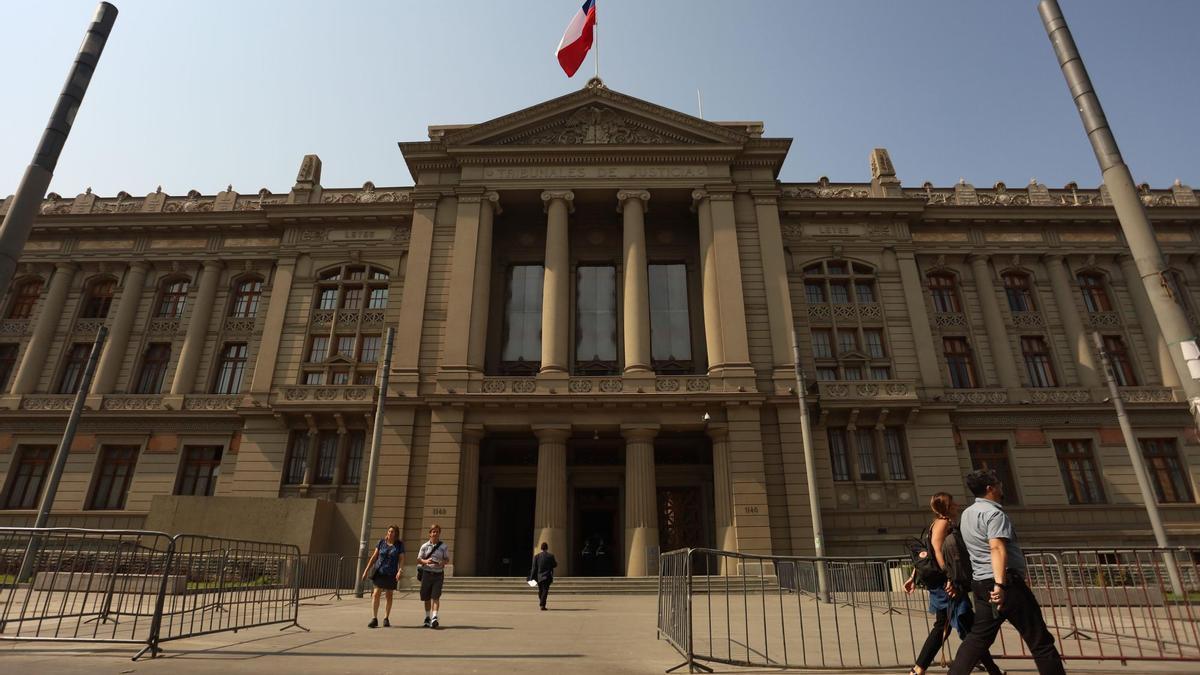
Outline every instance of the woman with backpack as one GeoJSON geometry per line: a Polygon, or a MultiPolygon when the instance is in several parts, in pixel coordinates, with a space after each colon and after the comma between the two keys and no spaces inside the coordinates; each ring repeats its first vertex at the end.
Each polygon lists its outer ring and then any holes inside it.
{"type": "Polygon", "coordinates": [[[390,627],[390,614],[393,603],[393,594],[403,574],[403,566],[405,558],[405,550],[400,535],[400,528],[396,525],[390,525],[387,530],[384,538],[379,541],[362,574],[363,579],[370,578],[374,586],[372,597],[372,606],[373,616],[367,628],[378,628],[378,614],[381,593],[386,595],[385,616],[383,626],[390,627]]]}
{"type": "MultiPolygon", "coordinates": [[[[928,611],[935,615],[935,622],[911,670],[909,675],[924,675],[940,650],[952,627],[958,631],[960,639],[971,629],[974,617],[969,594],[965,589],[970,586],[969,562],[965,561],[968,571],[965,581],[960,579],[958,545],[961,540],[954,522],[961,508],[947,492],[938,492],[931,497],[930,507],[936,517],[923,534],[921,560],[914,565],[913,573],[904,584],[905,592],[911,594],[918,581],[928,589],[930,599],[928,611]]],[[[990,655],[986,651],[979,661],[990,675],[1004,675],[990,655]]]]}

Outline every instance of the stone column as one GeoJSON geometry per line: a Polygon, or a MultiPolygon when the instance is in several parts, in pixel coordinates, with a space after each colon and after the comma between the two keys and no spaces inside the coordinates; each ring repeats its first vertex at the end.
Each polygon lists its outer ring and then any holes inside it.
{"type": "Polygon", "coordinates": [[[693,210],[697,213],[698,223],[702,285],[703,311],[708,369],[710,373],[724,365],[723,345],[721,338],[721,323],[715,251],[713,244],[711,209],[707,191],[697,190],[692,193],[693,201],[693,210]]]}
{"type": "Polygon", "coordinates": [[[266,394],[270,392],[282,333],[296,265],[296,258],[280,260],[277,264],[271,284],[269,302],[254,367],[250,390],[252,394],[266,394]]]}
{"type": "Polygon", "coordinates": [[[1099,370],[1090,340],[1082,322],[1075,300],[1076,287],[1071,283],[1063,254],[1045,254],[1044,261],[1051,286],[1051,291],[1063,325],[1064,332],[1074,357],[1080,385],[1093,388],[1101,386],[1099,370]]]}
{"type": "Polygon", "coordinates": [[[570,268],[568,226],[574,195],[569,191],[544,191],[541,196],[548,216],[544,269],[542,320],[541,373],[568,373],[570,310],[570,268]]]}
{"type": "Polygon", "coordinates": [[[997,300],[987,255],[968,255],[972,270],[992,354],[994,366],[1001,386],[1007,389],[1020,389],[1021,385],[1015,361],[999,304],[997,300]]]}
{"type": "Polygon", "coordinates": [[[112,392],[127,350],[130,336],[139,306],[149,267],[145,262],[138,261],[130,264],[122,289],[109,337],[100,356],[91,392],[93,394],[106,394],[112,392]]]}
{"type": "Polygon", "coordinates": [[[193,393],[197,368],[206,343],[211,320],[213,306],[222,267],[220,261],[204,261],[199,281],[199,288],[191,309],[184,341],[179,356],[177,367],[170,390],[171,395],[181,395],[193,393]]]}
{"type": "Polygon", "coordinates": [[[646,251],[644,217],[650,193],[644,190],[622,190],[617,193],[618,206],[617,211],[623,215],[623,325],[625,373],[652,373],[648,287],[648,264],[646,251]]]}
{"type": "Polygon", "coordinates": [[[468,355],[468,361],[471,368],[480,372],[484,370],[486,359],[487,330],[490,304],[490,290],[494,217],[502,212],[498,193],[493,191],[484,193],[481,207],[477,243],[477,249],[470,330],[470,341],[468,355]]]}
{"type": "Polygon", "coordinates": [[[419,378],[419,364],[422,334],[432,252],[433,234],[441,194],[424,193],[413,196],[413,211],[408,248],[405,254],[404,284],[395,337],[393,364],[395,387],[402,392],[415,393],[419,378]]]}
{"type": "Polygon", "coordinates": [[[658,433],[659,425],[637,424],[633,425],[622,425],[621,430],[626,442],[625,499],[625,544],[626,576],[647,576],[658,572],[651,567],[647,549],[659,547],[658,514],[654,454],[654,440],[658,433]]]}
{"type": "Polygon", "coordinates": [[[559,574],[566,576],[568,572],[570,557],[567,553],[567,524],[568,520],[567,503],[566,441],[571,433],[569,425],[540,425],[532,428],[539,441],[533,549],[537,550],[542,542],[547,542],[551,551],[561,551],[559,574]]]}
{"type": "Polygon", "coordinates": [[[713,233],[713,249],[716,257],[717,289],[720,304],[721,322],[720,326],[725,370],[738,369],[736,375],[749,377],[751,387],[754,374],[749,359],[747,325],[745,315],[740,253],[737,235],[732,185],[708,189],[713,233]]]}
{"type": "Polygon", "coordinates": [[[73,263],[57,263],[31,335],[20,363],[11,390],[11,394],[26,394],[33,393],[41,377],[48,351],[52,343],[62,316],[65,302],[77,269],[73,263]]]}
{"type": "Polygon", "coordinates": [[[733,524],[732,489],[729,450],[728,429],[722,426],[708,428],[708,434],[712,440],[713,458],[714,499],[716,540],[717,548],[728,551],[737,551],[736,533],[733,524]]]}
{"type": "Polygon", "coordinates": [[[1181,389],[1182,386],[1168,347],[1164,339],[1155,314],[1134,258],[1128,255],[1119,255],[1118,259],[1128,291],[1132,299],[1137,319],[1146,340],[1147,346],[1155,356],[1155,364],[1161,376],[1162,386],[1181,389]]]}
{"type": "Polygon", "coordinates": [[[472,318],[476,308],[472,306],[476,284],[478,249],[478,240],[481,212],[482,191],[468,192],[464,191],[457,194],[457,211],[454,229],[454,242],[451,252],[450,281],[447,293],[449,306],[455,309],[447,314],[439,377],[443,386],[452,386],[466,376],[465,372],[468,368],[472,318]]]}
{"type": "Polygon", "coordinates": [[[884,268],[894,264],[899,272],[904,299],[913,334],[919,371],[922,383],[925,388],[941,389],[944,384],[939,356],[940,344],[935,343],[924,299],[924,286],[921,281],[921,276],[912,251],[898,251],[893,248],[886,248],[884,252],[884,268]]]}
{"type": "Polygon", "coordinates": [[[771,339],[773,365],[784,383],[792,376],[793,352],[791,342],[791,336],[794,325],[780,220],[776,192],[753,193],[759,236],[771,339]]]}
{"type": "Polygon", "coordinates": [[[474,576],[476,572],[476,548],[478,513],[479,467],[479,448],[484,428],[480,425],[464,425],[461,446],[461,460],[460,501],[458,512],[457,550],[455,557],[456,576],[474,576]]]}

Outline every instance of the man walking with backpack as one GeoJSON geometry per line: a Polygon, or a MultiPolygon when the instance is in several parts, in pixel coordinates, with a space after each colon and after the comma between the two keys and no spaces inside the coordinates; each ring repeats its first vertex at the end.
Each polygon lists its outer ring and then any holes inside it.
{"type": "Polygon", "coordinates": [[[981,656],[992,645],[1005,620],[1013,625],[1030,650],[1040,675],[1066,674],[1061,657],[1054,645],[1054,640],[1046,626],[1038,602],[1026,583],[1026,563],[1010,519],[1001,506],[1005,487],[993,470],[978,470],[966,475],[967,487],[977,500],[961,514],[960,534],[970,559],[972,572],[971,590],[975,606],[975,620],[971,630],[960,647],[950,668],[950,675],[968,675],[981,656]]]}
{"type": "Polygon", "coordinates": [[[444,542],[440,540],[441,526],[435,523],[429,529],[429,540],[420,547],[418,554],[418,578],[420,582],[420,598],[424,604],[425,612],[424,627],[439,628],[438,612],[443,588],[445,566],[450,564],[450,554],[444,542]]]}

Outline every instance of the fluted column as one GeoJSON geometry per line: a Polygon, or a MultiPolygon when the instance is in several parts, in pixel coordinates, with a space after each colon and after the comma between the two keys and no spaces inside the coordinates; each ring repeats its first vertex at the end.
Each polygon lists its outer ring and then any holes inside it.
{"type": "Polygon", "coordinates": [[[276,366],[276,362],[290,295],[296,264],[296,258],[278,260],[271,283],[269,300],[251,382],[251,394],[264,394],[270,391],[276,366]]]}
{"type": "Polygon", "coordinates": [[[617,193],[618,212],[623,214],[623,301],[624,373],[652,372],[648,288],[648,275],[644,217],[650,193],[644,190],[622,190],[617,193]]]}
{"type": "Polygon", "coordinates": [[[716,263],[716,256],[713,240],[711,209],[707,191],[697,190],[692,193],[693,209],[697,214],[699,237],[703,312],[708,368],[710,373],[724,365],[724,355],[721,334],[721,322],[716,263]]]}
{"type": "Polygon", "coordinates": [[[564,554],[567,550],[567,525],[568,521],[567,502],[566,441],[570,434],[570,425],[543,425],[532,428],[539,441],[533,548],[535,552],[543,541],[547,543],[551,551],[560,551],[561,558],[558,573],[564,575],[568,573],[570,556],[564,554]]]}
{"type": "Polygon", "coordinates": [[[708,432],[712,442],[713,464],[715,527],[717,540],[716,544],[719,549],[729,551],[737,551],[736,531],[733,526],[733,513],[731,475],[728,434],[728,429],[724,427],[709,427],[708,432]]]}
{"type": "Polygon", "coordinates": [[[654,440],[658,433],[658,425],[622,425],[621,431],[626,441],[625,502],[625,546],[626,576],[645,576],[658,573],[649,564],[648,548],[659,546],[658,517],[654,454],[654,440]]]}
{"type": "Polygon", "coordinates": [[[456,576],[472,576],[476,574],[476,548],[478,513],[479,467],[479,445],[484,433],[481,425],[466,425],[463,430],[460,459],[461,472],[460,489],[460,504],[458,510],[457,552],[455,558],[456,576]]]}
{"type": "Polygon", "coordinates": [[[919,271],[913,251],[899,251],[889,248],[884,250],[884,265],[885,269],[894,263],[899,272],[904,299],[912,328],[919,370],[923,386],[927,388],[941,388],[944,384],[939,359],[940,343],[934,342],[924,298],[925,294],[919,271]]]}
{"type": "Polygon", "coordinates": [[[541,194],[547,214],[547,224],[543,292],[541,362],[541,372],[567,373],[568,369],[570,310],[570,271],[568,225],[574,194],[570,191],[546,191],[541,194]]]}
{"type": "Polygon", "coordinates": [[[487,331],[489,315],[494,216],[502,213],[498,193],[493,191],[484,193],[481,205],[478,234],[472,307],[468,361],[471,368],[480,371],[484,369],[486,358],[487,331]]]}
{"type": "Polygon", "coordinates": [[[33,393],[41,377],[47,355],[63,313],[65,302],[77,269],[73,263],[57,263],[45,297],[39,311],[37,320],[18,368],[11,390],[12,394],[24,394],[33,393]]]}
{"type": "Polygon", "coordinates": [[[994,364],[1001,386],[1008,389],[1016,389],[1021,387],[1015,361],[999,304],[997,300],[988,262],[988,255],[970,255],[968,259],[972,268],[976,288],[979,298],[994,364]]]}
{"type": "Polygon", "coordinates": [[[789,288],[777,195],[774,191],[753,193],[760,246],[772,349],[772,364],[786,379],[792,376],[793,353],[791,340],[794,324],[789,288]]]}
{"type": "Polygon", "coordinates": [[[177,366],[170,390],[171,395],[181,395],[193,393],[197,368],[207,340],[214,302],[222,267],[220,261],[204,261],[200,275],[198,291],[191,310],[185,337],[180,353],[177,366]]]}
{"type": "Polygon", "coordinates": [[[113,391],[117,376],[123,363],[149,267],[145,262],[138,261],[130,264],[124,283],[109,337],[100,356],[91,392],[93,394],[107,394],[113,391]]]}
{"type": "Polygon", "coordinates": [[[1060,254],[1047,254],[1044,259],[1053,295],[1074,360],[1080,385],[1087,387],[1101,387],[1099,371],[1090,341],[1081,319],[1075,300],[1076,288],[1071,284],[1064,257],[1060,254]]]}
{"type": "Polygon", "coordinates": [[[1147,346],[1155,356],[1155,364],[1161,376],[1163,386],[1177,388],[1182,386],[1168,347],[1164,339],[1136,263],[1132,256],[1122,255],[1118,257],[1124,280],[1133,303],[1138,322],[1146,339],[1147,346]]]}

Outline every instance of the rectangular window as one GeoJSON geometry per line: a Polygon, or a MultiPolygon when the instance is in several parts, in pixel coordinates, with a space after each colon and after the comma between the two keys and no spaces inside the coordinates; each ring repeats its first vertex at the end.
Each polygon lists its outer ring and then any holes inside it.
{"type": "Polygon", "coordinates": [[[11,343],[0,344],[0,392],[7,391],[9,379],[16,368],[17,356],[19,345],[11,343]]]}
{"type": "Polygon", "coordinates": [[[1031,386],[1040,388],[1057,386],[1056,379],[1050,357],[1049,348],[1044,338],[1040,336],[1021,336],[1020,341],[1027,371],[1031,386]]]}
{"type": "Polygon", "coordinates": [[[851,480],[849,465],[849,453],[846,430],[845,428],[828,428],[828,438],[833,477],[834,481],[847,481],[851,480]]]}
{"type": "Polygon", "coordinates": [[[375,382],[375,373],[368,371],[366,372],[357,372],[355,379],[355,384],[360,385],[373,385],[375,382]]]}
{"type": "Polygon", "coordinates": [[[1132,361],[1125,344],[1121,336],[1111,335],[1103,337],[1104,348],[1108,355],[1113,368],[1114,378],[1118,386],[1137,386],[1137,379],[1133,367],[1132,361]]]}
{"type": "Polygon", "coordinates": [[[226,343],[223,347],[218,365],[216,382],[214,388],[214,394],[239,394],[245,368],[247,355],[247,343],[226,343]]]}
{"type": "Polygon", "coordinates": [[[320,288],[319,293],[318,308],[324,310],[335,309],[337,305],[337,296],[338,290],[335,286],[330,288],[320,288]]]}
{"type": "Polygon", "coordinates": [[[872,304],[876,302],[874,286],[871,282],[862,280],[855,280],[854,285],[858,304],[872,304]]]}
{"type": "Polygon", "coordinates": [[[651,332],[651,356],[656,371],[662,372],[690,370],[692,358],[692,336],[689,303],[687,266],[683,264],[649,264],[648,271],[651,332]]]}
{"type": "Polygon", "coordinates": [[[307,361],[311,363],[321,363],[328,357],[329,340],[327,336],[315,336],[311,338],[307,361]]]}
{"type": "Polygon", "coordinates": [[[812,329],[811,331],[813,354],[815,358],[826,359],[834,357],[831,339],[831,331],[827,329],[812,329]]]}
{"type": "Polygon", "coordinates": [[[82,382],[84,372],[92,347],[92,343],[75,343],[69,348],[57,392],[63,394],[73,394],[77,392],[82,382]]]}
{"type": "Polygon", "coordinates": [[[337,459],[337,455],[340,435],[335,432],[321,432],[318,437],[318,448],[316,472],[314,478],[314,484],[329,484],[333,482],[337,459]]]}
{"type": "Polygon", "coordinates": [[[816,369],[817,371],[817,379],[821,381],[836,381],[838,377],[837,369],[829,367],[820,367],[816,369]]]}
{"type": "Polygon", "coordinates": [[[378,287],[370,289],[367,309],[385,309],[387,306],[389,290],[387,287],[378,287]]]}
{"type": "Polygon", "coordinates": [[[875,442],[874,430],[869,428],[856,429],[858,476],[859,480],[872,481],[880,479],[875,442]]]}
{"type": "Polygon", "coordinates": [[[906,446],[903,428],[889,427],[884,429],[883,436],[889,477],[893,480],[909,480],[906,458],[906,446]]]}
{"type": "Polygon", "coordinates": [[[1186,469],[1182,464],[1174,439],[1140,439],[1141,448],[1148,472],[1159,503],[1190,503],[1194,500],[1186,469]]]}
{"type": "Polygon", "coordinates": [[[360,350],[358,361],[362,363],[374,363],[379,360],[381,345],[381,336],[364,335],[361,339],[359,348],[360,350]]]}
{"type": "Polygon", "coordinates": [[[175,495],[200,496],[213,496],[222,456],[222,446],[185,446],[183,454],[182,465],[178,484],[175,491],[175,495]]]}
{"type": "Polygon", "coordinates": [[[237,284],[230,315],[234,318],[252,318],[256,315],[263,288],[263,282],[256,279],[248,279],[237,284]]]}
{"type": "Polygon", "coordinates": [[[844,356],[852,352],[859,352],[857,331],[852,329],[848,330],[843,329],[837,331],[838,345],[838,350],[839,356],[844,356]]]}
{"type": "Polygon", "coordinates": [[[1086,439],[1076,440],[1055,440],[1054,445],[1062,477],[1070,504],[1097,504],[1105,502],[1105,496],[1093,454],[1091,441],[1086,439]]]}
{"type": "Polygon", "coordinates": [[[514,265],[509,271],[505,316],[505,331],[502,348],[501,359],[508,366],[507,370],[514,370],[513,365],[521,365],[520,371],[536,369],[541,357],[541,330],[543,279],[544,270],[542,265],[514,265]]]}
{"type": "Polygon", "coordinates": [[[10,466],[8,483],[3,503],[5,509],[34,509],[38,507],[43,483],[54,455],[55,447],[51,445],[42,445],[38,446],[20,446],[10,466]]]}
{"type": "Polygon", "coordinates": [[[885,358],[886,356],[883,342],[882,331],[878,329],[864,329],[863,333],[867,354],[872,358],[885,358]]]}
{"type": "Polygon", "coordinates": [[[349,434],[343,485],[356,485],[360,484],[365,444],[365,431],[351,431],[349,434]]]}
{"type": "Polygon", "coordinates": [[[1024,274],[1010,273],[1002,276],[1009,307],[1012,312],[1028,312],[1035,311],[1035,306],[1031,284],[1030,277],[1024,274]]]}
{"type": "Polygon", "coordinates": [[[284,479],[284,485],[298,485],[303,483],[307,467],[308,453],[308,446],[311,436],[306,432],[293,432],[288,450],[288,456],[285,464],[284,479]]]}
{"type": "Polygon", "coordinates": [[[847,366],[843,368],[844,379],[852,381],[863,379],[862,369],[857,366],[847,366]]]}
{"type": "Polygon", "coordinates": [[[142,362],[141,367],[134,389],[134,394],[155,394],[160,393],[171,355],[171,343],[152,343],[147,346],[142,362]]]}
{"type": "Polygon", "coordinates": [[[819,281],[807,281],[805,284],[805,296],[808,304],[822,304],[826,302],[825,288],[823,282],[819,281]]]}
{"type": "Polygon", "coordinates": [[[971,351],[966,338],[960,337],[943,337],[943,348],[950,376],[952,388],[972,388],[977,386],[971,351]]]}
{"type": "Polygon", "coordinates": [[[590,265],[577,267],[576,292],[575,360],[577,372],[589,374],[611,374],[617,371],[616,271],[612,265],[590,265]]]}
{"type": "Polygon", "coordinates": [[[356,338],[352,335],[341,335],[336,337],[334,356],[341,356],[350,360],[354,360],[356,338]]]}
{"type": "Polygon", "coordinates": [[[968,442],[968,448],[973,470],[993,470],[1003,483],[1005,491],[1004,498],[1006,503],[1014,504],[1019,503],[1018,492],[1008,453],[1007,442],[1002,440],[973,440],[968,442]]]}
{"type": "Polygon", "coordinates": [[[5,318],[12,319],[27,319],[31,317],[43,284],[39,279],[32,279],[19,284],[10,304],[5,318]]]}
{"type": "Polygon", "coordinates": [[[330,385],[344,385],[349,384],[350,379],[350,375],[349,371],[343,370],[336,370],[330,373],[330,385]]]}
{"type": "Polygon", "coordinates": [[[889,367],[871,367],[871,379],[876,380],[887,380],[891,379],[891,371],[889,367]]]}
{"type": "Polygon", "coordinates": [[[324,384],[325,378],[325,372],[305,372],[302,381],[304,385],[319,385],[324,384]]]}
{"type": "Polygon", "coordinates": [[[850,304],[849,287],[847,283],[838,281],[839,282],[830,282],[829,286],[830,290],[830,297],[833,304],[850,304]]]}
{"type": "Polygon", "coordinates": [[[102,446],[99,462],[88,507],[93,510],[119,510],[124,508],[126,499],[136,464],[138,450],[138,446],[102,446]]]}
{"type": "Polygon", "coordinates": [[[935,313],[958,313],[962,311],[957,291],[955,278],[947,274],[935,274],[929,276],[929,287],[935,313]]]}
{"type": "Polygon", "coordinates": [[[348,287],[343,289],[343,295],[341,308],[349,310],[361,310],[364,290],[362,287],[348,287]]]}

